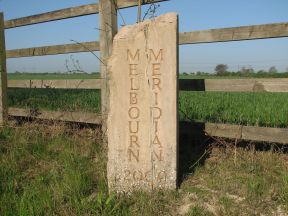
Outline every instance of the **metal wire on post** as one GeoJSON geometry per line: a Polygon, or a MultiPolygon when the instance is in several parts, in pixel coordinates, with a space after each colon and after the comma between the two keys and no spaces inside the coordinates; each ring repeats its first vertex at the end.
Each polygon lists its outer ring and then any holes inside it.
{"type": "Polygon", "coordinates": [[[146,12],[145,13],[142,20],[143,22],[148,15],[150,19],[151,19],[155,18],[157,10],[160,6],[160,4],[157,4],[153,1],[155,0],[148,0],[148,2],[150,5],[146,12]]]}

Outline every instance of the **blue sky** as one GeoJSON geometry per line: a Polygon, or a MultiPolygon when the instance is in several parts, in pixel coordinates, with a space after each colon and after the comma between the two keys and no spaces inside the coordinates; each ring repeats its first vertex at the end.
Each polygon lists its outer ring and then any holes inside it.
{"type": "MultiPolygon", "coordinates": [[[[181,32],[214,28],[233,27],[237,26],[288,22],[288,0],[282,0],[199,0],[169,0],[171,1],[161,3],[160,8],[156,11],[158,15],[168,12],[177,12],[179,15],[179,29],[181,32]]],[[[276,66],[279,71],[284,71],[288,66],[288,38],[274,39],[234,42],[191,45],[180,46],[180,72],[189,72],[202,71],[213,72],[216,64],[221,63],[227,64],[231,70],[236,70],[243,66],[249,67],[250,66],[257,70],[263,69],[267,70],[271,66],[276,66]]],[[[98,40],[99,36],[97,29],[99,20],[97,15],[90,15],[88,16],[11,29],[5,31],[7,49],[25,48],[30,47],[71,43],[72,39],[80,42],[98,40]]],[[[59,9],[98,2],[91,0],[51,0],[47,1],[31,0],[0,0],[0,11],[4,12],[5,20],[36,14],[59,9]]],[[[65,61],[70,58],[70,55],[57,55],[53,56],[12,59],[7,60],[8,72],[22,71],[37,72],[66,72],[65,61]]],[[[73,59],[78,59],[83,70],[88,72],[95,71],[99,71],[99,61],[90,53],[83,53],[79,54],[73,54],[73,59]]],[[[136,22],[137,7],[134,8],[124,9],[120,11],[125,20],[126,24],[132,24],[136,22]]],[[[123,24],[119,16],[119,25],[123,24]]],[[[147,9],[146,5],[143,9],[143,12],[147,9]]]]}

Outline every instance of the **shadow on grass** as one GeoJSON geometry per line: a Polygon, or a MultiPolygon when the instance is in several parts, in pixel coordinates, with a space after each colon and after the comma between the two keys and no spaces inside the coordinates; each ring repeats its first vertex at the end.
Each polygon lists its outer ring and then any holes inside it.
{"type": "Polygon", "coordinates": [[[28,117],[14,116],[9,116],[8,120],[15,121],[13,122],[19,126],[21,126],[27,123],[36,123],[48,125],[63,124],[68,127],[72,129],[97,129],[101,130],[102,125],[89,123],[74,122],[58,120],[54,120],[38,119],[32,116],[28,117]]]}
{"type": "Polygon", "coordinates": [[[178,185],[180,185],[187,176],[187,175],[192,174],[197,166],[203,165],[205,161],[209,156],[209,148],[211,141],[211,139],[205,135],[205,123],[200,123],[184,121],[179,121],[179,148],[178,171],[178,185]]]}
{"type": "Polygon", "coordinates": [[[256,141],[240,140],[231,139],[225,138],[211,138],[205,134],[205,124],[197,122],[179,121],[179,146],[178,169],[178,186],[180,186],[187,176],[193,174],[196,168],[204,165],[206,159],[210,156],[212,147],[229,148],[235,148],[236,143],[236,148],[240,148],[245,149],[249,151],[266,152],[270,151],[276,153],[288,154],[288,145],[279,144],[263,142],[256,141]]]}
{"type": "Polygon", "coordinates": [[[270,143],[266,142],[248,141],[243,140],[237,143],[237,148],[247,149],[248,150],[260,152],[266,152],[270,151],[276,153],[288,154],[288,145],[282,144],[270,143]]]}

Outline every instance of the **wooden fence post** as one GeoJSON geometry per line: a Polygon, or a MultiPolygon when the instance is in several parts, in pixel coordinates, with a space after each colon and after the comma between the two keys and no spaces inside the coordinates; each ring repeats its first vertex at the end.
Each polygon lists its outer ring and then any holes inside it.
{"type": "Polygon", "coordinates": [[[7,119],[8,115],[7,102],[7,79],[6,62],[6,58],[5,39],[5,32],[4,21],[4,17],[3,13],[0,13],[0,125],[3,125],[7,119]]]}
{"type": "Polygon", "coordinates": [[[109,111],[109,99],[108,74],[107,67],[108,59],[112,52],[113,38],[117,32],[117,0],[99,0],[99,7],[100,29],[100,60],[101,58],[100,67],[101,77],[102,81],[101,94],[101,109],[103,120],[102,129],[104,134],[106,133],[107,127],[106,125],[107,115],[109,111]]]}

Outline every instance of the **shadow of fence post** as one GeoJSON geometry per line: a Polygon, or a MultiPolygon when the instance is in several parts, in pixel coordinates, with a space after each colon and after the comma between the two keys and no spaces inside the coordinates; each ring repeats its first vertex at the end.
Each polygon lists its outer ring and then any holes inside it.
{"type": "Polygon", "coordinates": [[[209,145],[210,138],[205,135],[205,123],[200,123],[184,121],[179,121],[179,146],[178,169],[178,185],[180,185],[187,175],[192,174],[195,170],[196,167],[204,163],[209,154],[210,153],[206,154],[206,150],[208,149],[209,145]]]}

